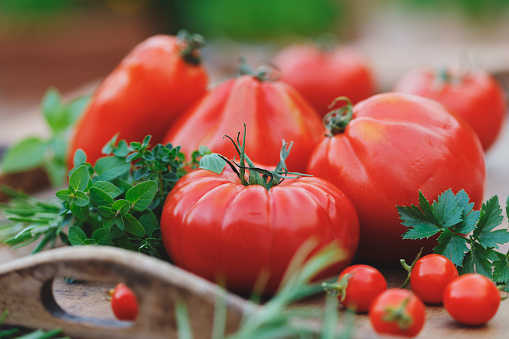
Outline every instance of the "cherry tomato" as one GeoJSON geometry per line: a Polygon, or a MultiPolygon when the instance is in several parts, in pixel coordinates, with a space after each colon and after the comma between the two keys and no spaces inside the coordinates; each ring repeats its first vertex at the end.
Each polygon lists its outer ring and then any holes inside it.
{"type": "Polygon", "coordinates": [[[462,275],[451,282],[445,289],[443,298],[444,306],[453,319],[462,324],[467,325],[480,325],[485,323],[494,317],[498,309],[501,299],[500,293],[494,283],[483,275],[470,273],[462,275]]]}
{"type": "Polygon", "coordinates": [[[308,100],[322,117],[328,112],[328,107],[337,96],[348,96],[354,104],[375,94],[375,86],[374,77],[367,61],[358,50],[352,47],[342,46],[332,46],[328,43],[323,47],[317,44],[306,43],[288,46],[279,52],[274,58],[274,62],[281,71],[282,75],[281,79],[292,86],[308,100]]]}
{"type": "Polygon", "coordinates": [[[420,240],[403,240],[402,235],[407,230],[401,223],[396,206],[417,205],[419,189],[429,200],[434,200],[448,188],[456,192],[463,189],[469,194],[470,199],[479,209],[483,200],[486,178],[485,159],[483,149],[473,130],[451,113],[441,104],[433,100],[405,93],[383,93],[364,100],[354,106],[345,106],[328,116],[329,134],[322,139],[311,156],[307,173],[329,180],[339,188],[351,199],[359,214],[361,234],[358,255],[371,262],[394,263],[402,258],[412,260],[417,252],[424,246],[424,253],[429,253],[437,243],[435,238],[420,240]]]}
{"type": "Polygon", "coordinates": [[[410,274],[410,282],[412,291],[426,303],[433,304],[439,304],[443,302],[444,291],[447,285],[453,280],[458,277],[458,271],[455,265],[447,258],[438,254],[429,254],[419,259],[415,264],[410,274]]]}
{"type": "Polygon", "coordinates": [[[500,84],[488,73],[481,70],[464,74],[452,69],[437,72],[426,68],[412,70],[405,75],[395,84],[394,91],[411,93],[437,100],[460,116],[471,126],[478,136],[485,151],[489,149],[500,135],[505,119],[507,108],[506,97],[500,84]]]}
{"type": "Polygon", "coordinates": [[[417,336],[423,327],[425,322],[426,311],[423,302],[409,290],[391,288],[380,294],[373,302],[370,308],[369,317],[372,327],[378,334],[411,337],[417,336]]]}
{"type": "Polygon", "coordinates": [[[122,320],[129,321],[133,321],[137,319],[138,313],[138,304],[136,296],[132,290],[124,283],[119,283],[115,288],[111,294],[111,307],[114,314],[117,319],[122,320]]]}
{"type": "Polygon", "coordinates": [[[287,164],[289,171],[304,172],[311,152],[320,139],[323,132],[321,120],[316,111],[310,105],[295,89],[283,82],[261,74],[245,74],[222,83],[210,90],[208,94],[186,112],[170,129],[163,142],[181,146],[181,151],[188,157],[203,144],[213,152],[232,158],[235,154],[235,150],[223,135],[235,136],[240,126],[245,123],[250,132],[247,136],[247,152],[252,160],[260,164],[269,166],[277,163],[280,158],[281,143],[283,139],[289,142],[293,142],[292,150],[293,156],[288,158],[287,164]]]}
{"type": "Polygon", "coordinates": [[[315,177],[301,177],[297,179],[287,179],[269,189],[257,184],[243,185],[237,175],[227,166],[220,175],[206,170],[197,170],[185,175],[180,179],[167,197],[161,217],[161,234],[166,251],[176,265],[212,281],[221,278],[225,279],[227,288],[237,293],[248,295],[252,293],[254,285],[262,273],[269,273],[269,277],[264,294],[269,295],[276,291],[290,261],[300,246],[311,237],[315,238],[321,246],[334,242],[344,251],[345,256],[341,261],[323,272],[323,278],[332,276],[350,263],[356,250],[359,238],[358,219],[355,209],[346,195],[329,182],[315,177]]]}
{"type": "Polygon", "coordinates": [[[118,140],[124,139],[128,142],[142,140],[148,134],[152,135],[152,142],[160,143],[166,131],[174,120],[193,102],[205,94],[208,78],[206,71],[200,63],[198,46],[200,40],[195,36],[183,36],[155,35],[139,43],[104,80],[94,92],[89,104],[77,125],[75,134],[71,141],[68,158],[68,166],[72,168],[74,152],[79,148],[85,151],[89,163],[94,164],[97,159],[104,155],[101,152],[106,143],[119,133],[118,140]]]}
{"type": "Polygon", "coordinates": [[[337,282],[333,284],[324,284],[326,291],[337,295],[340,302],[347,308],[355,311],[361,313],[368,311],[373,300],[381,293],[387,289],[387,284],[383,275],[375,267],[361,264],[348,266],[339,276],[337,282]]]}

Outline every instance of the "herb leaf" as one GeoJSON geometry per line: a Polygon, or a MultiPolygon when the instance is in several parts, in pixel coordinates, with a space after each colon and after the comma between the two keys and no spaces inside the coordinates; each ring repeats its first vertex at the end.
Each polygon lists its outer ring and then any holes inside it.
{"type": "MultiPolygon", "coordinates": [[[[473,209],[474,204],[470,202],[467,194],[463,189],[455,195],[450,189],[438,196],[437,200],[430,205],[426,198],[419,191],[419,206],[396,206],[403,224],[409,229],[401,236],[405,239],[422,239],[438,234],[438,243],[433,252],[447,256],[458,268],[461,273],[477,273],[482,274],[498,283],[506,284],[509,280],[509,271],[508,256],[497,251],[500,245],[509,243],[509,230],[505,228],[498,228],[503,220],[502,212],[497,195],[491,198],[481,205],[481,209],[477,211],[473,209]]],[[[508,197],[505,211],[509,212],[509,197],[508,197]]]]}

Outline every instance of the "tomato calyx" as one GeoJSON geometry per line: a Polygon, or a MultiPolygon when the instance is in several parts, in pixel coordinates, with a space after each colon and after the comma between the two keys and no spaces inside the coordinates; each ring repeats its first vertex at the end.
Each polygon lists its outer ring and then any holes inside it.
{"type": "Polygon", "coordinates": [[[405,270],[406,270],[408,274],[406,278],[406,279],[401,287],[402,288],[406,287],[410,282],[410,278],[411,272],[413,269],[415,265],[420,258],[422,254],[423,248],[421,248],[411,265],[408,265],[404,259],[400,259],[400,263],[405,270]]]}
{"type": "Polygon", "coordinates": [[[188,63],[192,65],[199,65],[201,62],[201,56],[198,50],[204,46],[205,46],[205,41],[203,37],[199,34],[192,34],[185,30],[180,30],[177,34],[177,38],[180,50],[180,54],[183,59],[188,63]]]}
{"type": "Polygon", "coordinates": [[[325,53],[330,53],[334,50],[337,45],[337,38],[334,34],[330,33],[324,33],[317,37],[313,40],[314,44],[315,44],[320,52],[325,53]]]}
{"type": "Polygon", "coordinates": [[[262,82],[267,81],[276,81],[280,79],[281,75],[279,70],[277,66],[271,63],[259,66],[255,71],[248,63],[245,58],[241,57],[239,59],[239,65],[237,71],[238,76],[248,75],[252,76],[256,79],[262,82]]]}
{"type": "Polygon", "coordinates": [[[346,288],[348,287],[348,283],[350,279],[353,275],[349,273],[342,276],[340,280],[334,283],[325,283],[327,282],[322,283],[322,286],[327,293],[341,298],[339,301],[344,302],[346,295],[346,288]]]}
{"type": "Polygon", "coordinates": [[[296,179],[302,176],[309,176],[305,174],[294,172],[289,172],[285,163],[285,161],[290,152],[293,142],[287,143],[284,139],[282,142],[283,144],[280,153],[280,160],[276,168],[272,171],[258,167],[251,161],[245,152],[246,129],[246,125],[244,124],[243,142],[240,141],[240,132],[238,132],[236,142],[229,136],[225,135],[233,144],[240,158],[239,163],[235,162],[235,159],[230,160],[223,156],[219,155],[230,167],[237,175],[244,186],[255,185],[260,185],[264,187],[268,190],[273,187],[278,185],[285,179],[296,179]],[[249,173],[246,180],[246,169],[249,173]]]}
{"type": "Polygon", "coordinates": [[[347,105],[344,105],[339,108],[330,111],[324,116],[323,121],[324,126],[328,132],[325,136],[331,137],[337,134],[343,133],[346,127],[353,117],[353,105],[350,99],[343,96],[339,96],[329,105],[329,109],[332,109],[338,102],[345,101],[347,105]]]}
{"type": "Polygon", "coordinates": [[[410,328],[413,323],[413,318],[406,309],[407,306],[410,301],[410,297],[406,297],[400,304],[392,306],[387,306],[385,310],[385,314],[382,320],[386,322],[395,323],[402,330],[406,330],[410,328]]]}

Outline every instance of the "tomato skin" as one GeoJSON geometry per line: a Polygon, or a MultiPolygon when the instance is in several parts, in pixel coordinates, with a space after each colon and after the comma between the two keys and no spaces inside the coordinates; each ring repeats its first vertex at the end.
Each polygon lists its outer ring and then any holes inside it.
{"type": "Polygon", "coordinates": [[[115,288],[111,296],[111,307],[113,312],[115,316],[118,320],[133,321],[137,319],[138,313],[138,304],[136,296],[132,290],[124,283],[119,283],[115,288]]]}
{"type": "Polygon", "coordinates": [[[456,266],[447,258],[438,254],[429,254],[419,259],[415,264],[410,275],[410,282],[412,291],[426,303],[433,304],[441,304],[443,300],[444,291],[447,285],[453,280],[459,276],[456,266]]]}
{"type": "Polygon", "coordinates": [[[350,274],[351,276],[348,281],[348,284],[345,290],[345,296],[343,302],[340,295],[338,298],[345,307],[360,313],[368,312],[373,300],[381,293],[387,289],[387,283],[383,275],[375,268],[371,266],[360,264],[350,266],[343,270],[338,279],[339,282],[345,275],[350,274]]]}
{"type": "Polygon", "coordinates": [[[465,274],[457,278],[448,284],[444,292],[444,306],[448,313],[458,322],[465,325],[480,325],[485,323],[492,319],[496,313],[500,304],[501,298],[500,293],[494,283],[483,275],[470,273],[472,274],[465,274]]]}
{"type": "Polygon", "coordinates": [[[124,139],[128,142],[133,141],[142,141],[146,135],[151,134],[153,143],[161,142],[166,131],[179,114],[193,102],[205,94],[208,78],[207,74],[203,66],[190,64],[181,56],[181,48],[178,40],[175,36],[163,35],[155,35],[139,43],[102,82],[95,91],[87,108],[77,125],[74,137],[71,142],[68,159],[71,168],[74,152],[79,148],[83,149],[87,155],[87,161],[93,164],[102,156],[101,149],[116,133],[120,133],[118,140],[124,139]]]}
{"type": "Polygon", "coordinates": [[[175,264],[209,280],[225,279],[227,288],[240,294],[249,295],[261,273],[268,270],[271,274],[264,293],[269,295],[275,292],[294,253],[310,237],[316,238],[320,247],[334,241],[346,252],[343,260],[322,273],[323,277],[330,277],[350,263],[356,250],[359,237],[357,214],[349,199],[333,185],[321,179],[312,177],[302,177],[298,179],[287,179],[269,190],[259,185],[243,186],[231,169],[226,168],[221,175],[205,170],[197,170],[182,177],[167,197],[161,219],[161,234],[166,251],[175,264]]]}
{"type": "Polygon", "coordinates": [[[323,178],[332,182],[350,198],[358,212],[361,232],[358,255],[371,262],[396,263],[402,258],[412,260],[423,246],[426,254],[436,245],[436,239],[416,240],[402,240],[402,234],[406,232],[406,227],[402,225],[395,206],[418,205],[418,195],[419,189],[428,200],[436,200],[437,196],[447,189],[452,189],[454,193],[464,188],[478,209],[483,201],[486,174],[484,155],[480,142],[471,128],[440,104],[432,100],[409,94],[399,93],[385,93],[374,96],[359,103],[353,107],[353,116],[343,133],[324,138],[318,145],[310,158],[307,173],[323,178]]]}
{"type": "Polygon", "coordinates": [[[378,334],[399,336],[406,337],[413,337],[417,336],[424,326],[426,314],[425,306],[421,300],[411,292],[407,290],[394,288],[390,288],[378,296],[373,302],[370,308],[369,315],[370,321],[373,328],[378,334]],[[402,328],[397,322],[385,320],[388,308],[396,308],[402,304],[408,298],[408,302],[405,306],[405,312],[412,320],[408,328],[402,328]]]}
{"type": "Polygon", "coordinates": [[[231,158],[237,154],[229,141],[225,139],[224,135],[236,136],[243,123],[247,125],[248,132],[246,139],[246,151],[252,161],[265,165],[270,165],[278,163],[280,156],[281,143],[283,139],[289,142],[293,141],[292,155],[287,159],[286,163],[290,171],[303,172],[306,168],[307,161],[314,147],[318,142],[323,131],[321,120],[315,110],[295,90],[285,83],[280,81],[262,81],[251,75],[243,75],[235,79],[231,79],[217,86],[184,114],[169,130],[164,139],[165,143],[170,143],[181,146],[181,151],[188,156],[202,145],[206,146],[212,151],[231,158]]]}
{"type": "Polygon", "coordinates": [[[328,112],[328,107],[337,96],[348,96],[352,102],[356,103],[375,94],[375,83],[371,68],[361,53],[352,47],[339,46],[329,51],[324,50],[313,44],[297,44],[286,47],[274,57],[274,62],[282,73],[281,79],[292,86],[307,99],[322,117],[328,112]]]}
{"type": "Polygon", "coordinates": [[[480,70],[469,73],[455,81],[437,81],[438,72],[427,68],[421,68],[410,71],[397,81],[393,91],[410,93],[433,99],[443,104],[460,116],[472,127],[478,136],[485,151],[492,146],[500,134],[504,124],[507,108],[506,98],[502,88],[495,78],[485,71],[480,70]]]}

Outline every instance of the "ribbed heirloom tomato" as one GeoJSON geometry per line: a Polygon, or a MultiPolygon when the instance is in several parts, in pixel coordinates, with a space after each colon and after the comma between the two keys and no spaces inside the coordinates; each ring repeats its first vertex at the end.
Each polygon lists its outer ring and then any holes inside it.
{"type": "Polygon", "coordinates": [[[314,44],[310,43],[291,45],[278,52],[273,61],[281,71],[283,80],[295,88],[306,99],[311,103],[321,116],[325,115],[331,102],[339,95],[348,97],[354,103],[367,98],[375,93],[375,83],[372,71],[367,61],[357,49],[347,46],[338,46],[327,42],[322,44],[314,44]]]}
{"type": "Polygon", "coordinates": [[[223,135],[235,135],[239,128],[244,122],[248,127],[250,132],[246,141],[247,147],[246,151],[254,162],[265,165],[273,165],[279,161],[279,152],[282,140],[293,141],[293,152],[294,156],[289,158],[287,162],[288,167],[295,171],[304,171],[311,152],[320,139],[323,132],[323,128],[320,117],[312,107],[297,91],[287,84],[272,77],[262,69],[256,74],[241,67],[241,75],[237,78],[228,80],[211,89],[208,94],[186,112],[170,129],[164,139],[165,143],[170,143],[181,146],[181,151],[188,156],[202,145],[206,146],[212,151],[230,158],[236,153],[229,142],[224,140],[223,135]]]}
{"type": "Polygon", "coordinates": [[[308,173],[331,181],[351,199],[359,215],[361,233],[358,254],[373,262],[397,263],[402,258],[412,260],[423,245],[425,254],[437,243],[435,239],[415,240],[403,240],[402,235],[407,230],[400,222],[396,206],[408,206],[418,203],[418,190],[432,200],[448,188],[456,192],[464,189],[479,208],[482,202],[485,184],[485,171],[484,152],[478,139],[470,127],[438,102],[411,94],[395,93],[384,93],[369,98],[354,106],[348,105],[334,111],[327,117],[329,133],[316,148],[309,162],[308,173]]]}
{"type": "Polygon", "coordinates": [[[204,43],[198,35],[190,35],[185,32],[177,36],[160,35],[153,36],[138,44],[104,80],[95,91],[87,108],[78,124],[70,146],[68,161],[71,169],[74,152],[79,148],[85,151],[88,160],[92,165],[102,155],[101,150],[109,140],[119,133],[119,140],[123,139],[128,142],[142,140],[146,135],[150,134],[154,143],[160,142],[170,125],[181,112],[206,92],[208,76],[200,61],[200,54],[198,48],[204,43]]]}
{"type": "MultiPolygon", "coordinates": [[[[331,276],[348,265],[352,259],[357,247],[359,234],[357,214],[349,199],[331,183],[315,177],[282,178],[276,175],[264,184],[252,162],[248,162],[250,170],[245,171],[242,160],[236,174],[228,165],[219,175],[208,170],[197,170],[182,177],[167,197],[161,219],[161,232],[166,251],[176,265],[212,281],[226,281],[227,288],[235,292],[247,295],[253,292],[253,287],[262,274],[269,274],[264,294],[269,295],[275,292],[291,259],[299,247],[310,238],[315,238],[320,247],[333,242],[343,251],[344,255],[340,262],[323,272],[324,277],[331,276]],[[243,178],[246,172],[251,174],[248,179],[243,178]]],[[[278,166],[275,171],[281,171],[284,167],[278,166]]]]}
{"type": "Polygon", "coordinates": [[[406,74],[395,84],[394,91],[410,93],[433,99],[438,101],[459,115],[471,126],[478,136],[485,151],[489,149],[500,135],[505,119],[507,109],[506,96],[500,84],[488,72],[480,70],[467,73],[460,73],[459,70],[449,69],[438,72],[427,68],[421,68],[410,71],[406,74]]]}

